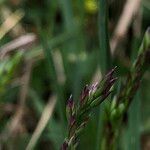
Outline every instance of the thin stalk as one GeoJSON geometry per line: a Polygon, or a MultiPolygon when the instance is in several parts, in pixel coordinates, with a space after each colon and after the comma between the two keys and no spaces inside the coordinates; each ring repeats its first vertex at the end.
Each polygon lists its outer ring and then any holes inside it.
{"type": "MultiPolygon", "coordinates": [[[[108,1],[106,0],[99,0],[99,11],[98,20],[99,36],[99,41],[100,45],[99,56],[100,60],[99,61],[102,74],[103,75],[105,74],[107,70],[111,67],[111,62],[110,47],[109,43],[108,26],[108,1]]],[[[97,131],[96,140],[95,149],[98,150],[100,147],[100,139],[102,132],[102,126],[101,124],[103,116],[104,115],[102,109],[100,110],[99,110],[98,127],[97,131]]],[[[102,104],[101,107],[101,108],[105,108],[104,107],[105,104],[102,104]]]]}
{"type": "Polygon", "coordinates": [[[65,130],[66,121],[65,112],[65,103],[63,93],[60,86],[58,82],[57,76],[54,64],[51,52],[52,51],[52,47],[51,49],[50,45],[48,45],[47,40],[46,42],[43,38],[41,39],[43,46],[43,50],[45,55],[46,61],[47,59],[48,69],[51,75],[51,79],[54,90],[54,93],[55,91],[58,95],[58,101],[57,101],[59,108],[59,113],[63,128],[64,132],[65,130]]]}

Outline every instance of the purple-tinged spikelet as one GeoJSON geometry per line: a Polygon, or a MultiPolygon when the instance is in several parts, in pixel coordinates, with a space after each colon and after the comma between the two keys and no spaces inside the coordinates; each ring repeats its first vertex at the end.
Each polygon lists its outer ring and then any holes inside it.
{"type": "Polygon", "coordinates": [[[67,104],[68,108],[72,109],[74,105],[74,103],[72,95],[71,94],[67,102],[67,104]]]}
{"type": "Polygon", "coordinates": [[[90,86],[86,85],[81,93],[80,100],[80,104],[83,105],[83,103],[84,103],[86,98],[89,94],[89,87],[90,86]]]}
{"type": "Polygon", "coordinates": [[[96,83],[91,85],[89,93],[89,97],[90,95],[95,93],[98,87],[98,82],[96,82],[96,83]]]}
{"type": "Polygon", "coordinates": [[[64,141],[64,142],[61,147],[61,150],[67,150],[68,148],[68,142],[64,141]]]}
{"type": "Polygon", "coordinates": [[[70,127],[74,125],[76,121],[75,116],[73,115],[71,115],[69,119],[69,125],[70,127]]]}
{"type": "Polygon", "coordinates": [[[105,77],[106,77],[107,81],[108,80],[112,79],[114,73],[117,67],[116,65],[115,67],[108,72],[105,77]]]}

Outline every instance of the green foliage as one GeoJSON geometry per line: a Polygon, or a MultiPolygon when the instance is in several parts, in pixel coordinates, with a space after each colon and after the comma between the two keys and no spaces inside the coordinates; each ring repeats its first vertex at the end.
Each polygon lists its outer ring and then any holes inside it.
{"type": "Polygon", "coordinates": [[[23,54],[22,52],[19,52],[15,54],[15,55],[10,58],[9,57],[4,59],[5,60],[1,60],[0,63],[0,94],[3,94],[4,93],[6,88],[8,85],[12,80],[15,73],[15,71],[20,63],[22,58],[23,54]]]}
{"type": "MultiPolygon", "coordinates": [[[[110,53],[112,36],[115,30],[125,4],[124,0],[117,1],[111,0],[78,0],[74,1],[66,0],[60,0],[54,1],[50,0],[28,1],[20,1],[16,0],[6,1],[1,0],[0,3],[1,12],[0,19],[1,24],[16,10],[21,8],[25,15],[23,19],[14,27],[10,29],[0,41],[0,57],[6,50],[6,55],[0,61],[0,149],[26,149],[27,146],[38,126],[40,120],[50,99],[54,96],[57,100],[55,108],[51,117],[44,127],[43,131],[34,143],[35,149],[50,149],[55,150],[60,149],[63,142],[68,145],[70,149],[105,150],[136,150],[140,149],[140,144],[144,150],[146,146],[146,137],[150,134],[149,117],[150,81],[149,77],[150,43],[150,33],[149,29],[144,33],[149,25],[150,19],[150,9],[149,0],[142,0],[140,7],[143,11],[138,10],[126,30],[125,36],[121,39],[116,48],[113,57],[110,53]],[[36,42],[28,44],[15,49],[14,39],[23,34],[33,32],[36,37],[36,42]],[[104,76],[113,66],[118,66],[114,76],[118,77],[118,81],[114,83],[111,77],[111,86],[106,87],[106,79],[109,76],[104,76]],[[85,94],[82,90],[85,85],[95,85],[96,80],[98,82],[103,79],[95,90],[91,90],[91,86],[87,88],[91,93],[86,94],[83,105],[80,105],[81,96],[85,94]],[[67,109],[68,115],[65,114],[68,96],[72,93],[74,100],[74,110],[67,109]],[[70,119],[74,115],[77,123],[73,124],[71,129],[67,125],[67,121],[71,122],[70,119]],[[32,68],[26,70],[26,66],[31,60],[32,68]],[[101,103],[110,93],[110,95],[101,105],[101,103]],[[139,47],[143,38],[142,46],[139,47]],[[27,82],[25,76],[29,77],[27,82]],[[13,43],[12,48],[8,47],[13,43]],[[17,122],[14,127],[13,122],[17,122]],[[78,132],[84,128],[83,132],[78,132]],[[21,108],[21,112],[17,110],[21,108]],[[90,118],[87,122],[86,118],[90,118]]],[[[15,18],[13,18],[5,27],[7,28],[15,18]]],[[[0,31],[4,29],[0,27],[0,31]]]]}

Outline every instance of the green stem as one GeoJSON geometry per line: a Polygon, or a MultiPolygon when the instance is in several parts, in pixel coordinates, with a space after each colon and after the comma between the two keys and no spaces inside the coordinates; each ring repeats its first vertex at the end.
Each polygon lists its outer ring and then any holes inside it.
{"type": "MultiPolygon", "coordinates": [[[[108,26],[108,1],[106,0],[99,0],[99,13],[98,20],[99,36],[99,41],[100,45],[99,56],[100,59],[99,62],[102,74],[103,75],[109,70],[111,66],[111,62],[110,47],[109,43],[108,26]]],[[[105,104],[103,104],[102,103],[101,108],[99,111],[98,126],[98,127],[97,131],[95,149],[98,150],[100,149],[100,139],[102,135],[102,119],[104,114],[104,110],[103,112],[102,107],[103,109],[105,104]]]]}
{"type": "Polygon", "coordinates": [[[111,65],[111,61],[110,48],[109,42],[108,25],[108,0],[99,0],[99,11],[98,22],[99,34],[99,38],[100,48],[99,53],[100,63],[101,71],[103,75],[110,69],[111,65]]]}

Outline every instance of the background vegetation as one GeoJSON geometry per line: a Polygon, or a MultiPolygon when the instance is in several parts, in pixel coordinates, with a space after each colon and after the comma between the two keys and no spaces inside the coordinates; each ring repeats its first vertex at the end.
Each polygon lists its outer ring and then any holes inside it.
{"type": "MultiPolygon", "coordinates": [[[[107,0],[42,0],[0,0],[0,149],[12,150],[33,149],[40,149],[44,150],[48,149],[55,150],[59,149],[64,140],[67,132],[66,109],[67,100],[72,92],[75,101],[79,99],[81,91],[86,84],[94,83],[101,80],[102,76],[110,69],[117,65],[116,76],[119,78],[114,88],[112,95],[114,95],[119,91],[121,84],[126,82],[126,77],[130,70],[132,64],[136,57],[145,32],[150,23],[150,0],[107,0]]],[[[141,149],[146,150],[150,150],[150,111],[149,107],[150,103],[150,72],[149,66],[144,75],[141,85],[125,115],[120,134],[116,141],[117,149],[126,150],[136,150],[141,149]]],[[[80,136],[80,140],[78,149],[85,149],[90,150],[95,149],[99,149],[104,137],[103,133],[106,116],[105,111],[111,100],[110,96],[107,101],[95,109],[89,122],[80,136]]]]}

